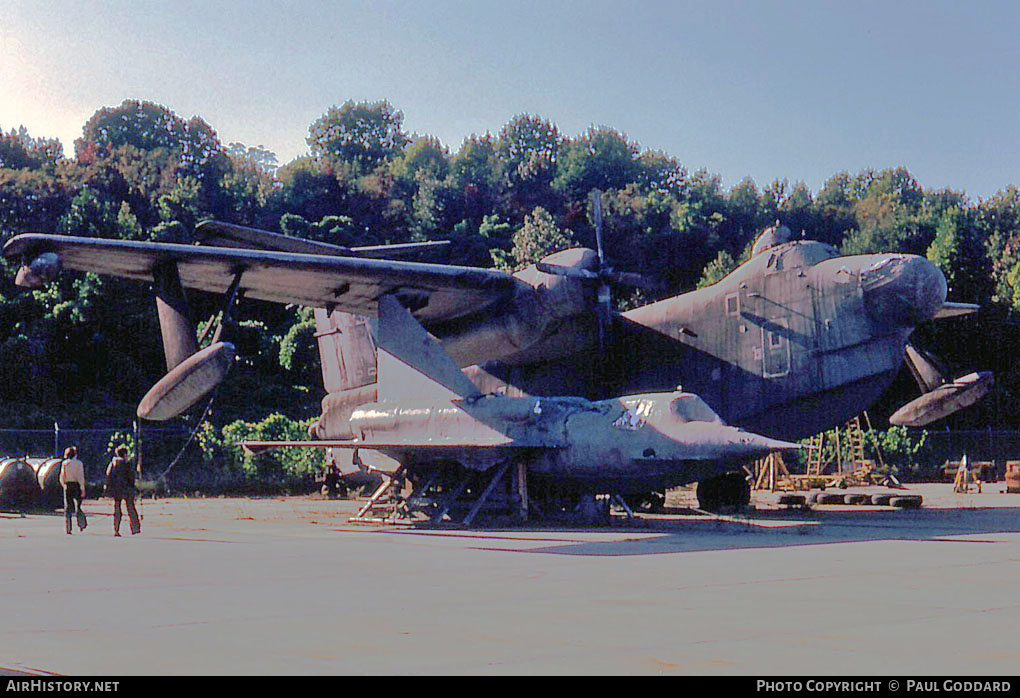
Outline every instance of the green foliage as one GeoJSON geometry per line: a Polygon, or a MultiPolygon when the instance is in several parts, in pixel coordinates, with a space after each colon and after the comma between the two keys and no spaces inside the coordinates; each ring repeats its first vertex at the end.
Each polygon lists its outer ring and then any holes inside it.
{"type": "Polygon", "coordinates": [[[59,180],[52,175],[43,171],[24,169],[0,169],[0,239],[6,240],[16,232],[26,229],[57,230],[58,221],[68,208],[71,195],[59,180]]]}
{"type": "Polygon", "coordinates": [[[926,253],[929,260],[939,265],[947,281],[949,299],[966,302],[982,302],[992,294],[992,263],[985,251],[980,231],[977,227],[973,213],[954,206],[943,211],[937,220],[934,238],[926,253]]]}
{"type": "MultiPolygon", "coordinates": [[[[330,109],[309,128],[310,155],[279,166],[273,152],[235,142],[224,148],[211,126],[196,116],[187,121],[156,103],[133,100],[97,111],[85,125],[72,159],[63,158],[57,140],[33,137],[24,128],[0,134],[0,243],[25,229],[124,239],[191,242],[194,223],[212,217],[346,246],[440,238],[453,240],[439,261],[518,269],[564,246],[595,245],[589,190],[602,188],[608,260],[615,268],[656,276],[665,286],[659,297],[716,281],[742,261],[755,235],[778,220],[795,232],[842,247],[844,253],[902,251],[928,255],[947,275],[951,299],[983,304],[982,316],[921,329],[973,366],[1000,365],[996,390],[1020,393],[997,339],[1020,312],[1020,191],[1013,185],[974,205],[960,191],[926,191],[905,168],[835,173],[816,194],[802,184],[778,180],[761,186],[749,178],[728,189],[707,169],[690,173],[673,155],[646,150],[609,126],[592,127],[574,138],[564,137],[553,122],[530,114],[517,114],[495,134],[472,135],[453,154],[433,136],[407,136],[401,113],[386,101],[346,103],[330,109]],[[968,342],[954,341],[965,330],[968,342]]],[[[121,411],[130,420],[137,398],[166,371],[149,289],[143,284],[67,273],[48,289],[31,292],[13,287],[17,263],[0,262],[0,405],[22,405],[30,394],[43,415],[70,412],[77,427],[121,411]]],[[[305,310],[240,303],[226,337],[238,345],[239,365],[223,388],[212,420],[219,425],[243,418],[252,423],[279,409],[296,419],[315,412],[319,382],[311,315],[305,310]]],[[[189,293],[196,318],[209,318],[222,310],[219,299],[189,293]]],[[[636,295],[619,301],[622,308],[657,298],[636,295]]],[[[31,410],[10,408],[11,419],[26,419],[31,410]]],[[[212,454],[218,437],[211,430],[207,439],[212,454]]]]}
{"type": "Polygon", "coordinates": [[[557,162],[563,139],[555,125],[545,119],[527,114],[522,114],[514,117],[500,132],[496,145],[496,149],[513,213],[513,218],[519,219],[538,206],[544,206],[551,210],[559,209],[551,184],[557,173],[557,162]]]}
{"type": "Polygon", "coordinates": [[[319,377],[318,355],[315,334],[316,327],[312,308],[299,308],[296,312],[296,320],[282,337],[279,344],[279,363],[283,368],[307,381],[314,381],[319,377]]]}
{"type": "Polygon", "coordinates": [[[142,151],[168,151],[182,170],[199,181],[221,175],[226,165],[227,157],[224,149],[211,127],[198,116],[186,122],[165,106],[145,101],[125,100],[119,107],[100,109],[84,126],[83,137],[75,141],[75,150],[78,161],[85,163],[93,163],[125,146],[129,146],[142,151]]]}
{"type": "Polygon", "coordinates": [[[273,172],[279,165],[276,154],[261,145],[255,146],[248,146],[238,142],[231,142],[227,148],[227,155],[243,166],[255,168],[264,172],[273,172]]]}
{"type": "Polygon", "coordinates": [[[975,212],[977,228],[986,248],[987,256],[991,261],[994,292],[993,300],[1000,302],[1015,310],[1020,310],[1020,190],[1015,186],[1010,186],[998,192],[991,200],[981,203],[975,212]]]}
{"type": "Polygon", "coordinates": [[[573,199],[582,199],[593,189],[605,190],[622,188],[639,178],[640,169],[638,145],[627,140],[626,136],[609,127],[590,127],[588,132],[579,138],[565,143],[561,149],[556,178],[552,182],[553,187],[566,193],[573,199]]]}
{"type": "Polygon", "coordinates": [[[717,255],[715,259],[704,268],[701,278],[696,287],[703,288],[711,285],[719,281],[731,272],[737,267],[737,262],[729,252],[725,250],[721,250],[717,255]]]}
{"type": "Polygon", "coordinates": [[[75,142],[76,154],[79,159],[91,159],[122,145],[130,145],[143,150],[152,150],[163,148],[170,150],[181,149],[186,129],[185,122],[166,107],[151,102],[126,100],[117,108],[103,108],[94,114],[84,126],[82,139],[75,142]]]}
{"type": "Polygon", "coordinates": [[[392,107],[387,101],[369,102],[356,102],[349,100],[340,107],[333,106],[310,126],[307,142],[314,156],[357,165],[361,168],[369,168],[398,154],[409,143],[409,138],[402,130],[403,114],[392,107]]]}
{"type": "Polygon", "coordinates": [[[477,232],[480,236],[495,243],[509,242],[513,234],[513,227],[508,223],[501,221],[498,215],[485,216],[477,232]]]}
{"type": "Polygon", "coordinates": [[[852,188],[860,193],[854,205],[857,229],[848,234],[842,245],[842,253],[847,254],[862,254],[893,250],[923,255],[934,236],[934,223],[929,212],[924,209],[924,194],[916,180],[902,167],[877,173],[870,171],[858,175],[852,188]]]}
{"type": "Polygon", "coordinates": [[[473,136],[465,140],[460,149],[450,160],[450,173],[458,187],[464,187],[471,186],[488,191],[495,191],[499,185],[500,174],[496,142],[489,133],[482,137],[473,136]]]}
{"type": "Polygon", "coordinates": [[[46,318],[73,326],[85,325],[94,319],[93,308],[102,293],[103,285],[101,277],[93,272],[58,283],[51,284],[43,288],[32,291],[33,298],[45,309],[46,318]]]}
{"type": "MultiPolygon", "coordinates": [[[[309,476],[324,466],[324,454],[321,448],[282,448],[266,450],[256,454],[245,454],[239,444],[244,441],[280,441],[307,440],[308,428],[313,420],[294,420],[277,412],[258,422],[235,421],[223,427],[221,443],[225,449],[228,466],[261,478],[302,477],[309,476]]],[[[215,440],[207,438],[206,444],[214,445],[215,440]]]]}
{"type": "Polygon", "coordinates": [[[111,435],[107,443],[106,450],[104,456],[104,463],[108,463],[115,455],[116,449],[120,446],[125,446],[128,450],[127,460],[135,461],[137,453],[137,446],[134,434],[130,432],[118,431],[111,435]]]}
{"type": "Polygon", "coordinates": [[[208,420],[204,420],[196,430],[195,441],[200,451],[202,460],[204,465],[218,467],[225,465],[224,458],[224,443],[221,430],[216,427],[208,420]]]}
{"type": "Polygon", "coordinates": [[[561,229],[550,213],[539,207],[534,210],[525,220],[523,226],[512,236],[512,248],[509,253],[499,250],[493,250],[492,255],[497,267],[511,271],[521,269],[540,260],[550,253],[571,247],[576,245],[570,231],[561,229]]]}
{"type": "Polygon", "coordinates": [[[0,168],[13,170],[22,169],[36,170],[41,169],[52,171],[63,158],[62,145],[58,139],[42,139],[32,138],[25,127],[21,126],[17,131],[13,129],[6,135],[0,128],[0,168]]]}
{"type": "Polygon", "coordinates": [[[876,432],[885,463],[897,472],[904,473],[918,471],[923,463],[928,433],[925,429],[918,433],[901,426],[891,426],[886,432],[876,432]]]}
{"type": "Polygon", "coordinates": [[[118,230],[118,220],[120,212],[120,204],[102,193],[86,185],[71,201],[69,209],[60,222],[61,233],[83,237],[109,237],[118,230]]]}
{"type": "Polygon", "coordinates": [[[429,178],[444,179],[450,171],[449,153],[436,137],[428,136],[420,136],[413,141],[393,161],[391,168],[395,176],[408,180],[414,180],[417,175],[423,174],[429,178]]]}
{"type": "Polygon", "coordinates": [[[638,178],[636,182],[643,191],[682,199],[687,193],[688,174],[686,169],[674,158],[660,152],[645,151],[638,158],[638,178]]]}
{"type": "Polygon", "coordinates": [[[496,145],[498,156],[506,166],[507,174],[513,182],[526,179],[538,171],[541,162],[550,165],[555,164],[563,140],[556,126],[546,119],[528,114],[521,114],[514,117],[501,131],[496,145]]]}
{"type": "MultiPolygon", "coordinates": [[[[187,229],[193,229],[200,217],[201,199],[201,185],[196,179],[188,177],[178,179],[172,190],[158,198],[158,203],[161,221],[165,223],[179,222],[187,229]]],[[[163,241],[175,241],[182,242],[185,240],[172,240],[165,236],[161,236],[163,241]]]]}

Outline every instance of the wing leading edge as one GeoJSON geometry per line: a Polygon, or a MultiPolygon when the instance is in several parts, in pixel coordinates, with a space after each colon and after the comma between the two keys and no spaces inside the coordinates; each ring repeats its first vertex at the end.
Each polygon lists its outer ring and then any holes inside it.
{"type": "Polygon", "coordinates": [[[56,254],[60,268],[104,274],[153,283],[153,269],[160,265],[176,264],[184,287],[224,294],[240,272],[240,290],[246,298],[313,307],[331,307],[363,315],[376,315],[378,297],[395,293],[425,323],[446,321],[473,314],[508,299],[521,282],[504,272],[473,267],[262,250],[77,237],[27,232],[11,239],[2,249],[5,258],[23,260],[27,265],[44,253],[56,254]]]}

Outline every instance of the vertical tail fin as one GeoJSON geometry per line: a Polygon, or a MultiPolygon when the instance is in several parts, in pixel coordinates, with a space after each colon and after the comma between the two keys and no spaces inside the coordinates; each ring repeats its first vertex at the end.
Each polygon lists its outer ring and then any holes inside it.
{"type": "Polygon", "coordinates": [[[316,334],[324,386],[328,394],[355,388],[359,388],[376,382],[377,373],[376,346],[371,327],[371,320],[367,317],[339,311],[328,312],[325,308],[316,308],[314,312],[316,323],[316,334]]]}
{"type": "Polygon", "coordinates": [[[480,392],[439,344],[391,294],[379,298],[379,350],[378,355],[379,401],[401,398],[436,399],[451,399],[480,396],[480,392]]]}

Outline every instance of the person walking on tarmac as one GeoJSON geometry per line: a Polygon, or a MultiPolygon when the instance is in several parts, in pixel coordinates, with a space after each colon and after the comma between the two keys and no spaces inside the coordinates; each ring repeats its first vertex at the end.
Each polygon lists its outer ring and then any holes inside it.
{"type": "Polygon", "coordinates": [[[77,456],[77,449],[74,445],[65,450],[60,472],[59,480],[64,492],[66,528],[67,535],[72,535],[72,518],[76,515],[79,529],[83,531],[87,526],[87,521],[82,506],[82,501],[85,495],[86,483],[83,465],[77,456]]]}
{"type": "Polygon", "coordinates": [[[114,498],[114,535],[120,537],[119,531],[122,518],[121,507],[121,500],[124,500],[127,509],[132,534],[138,534],[141,529],[141,525],[138,513],[135,507],[135,472],[132,464],[128,457],[128,450],[125,445],[116,446],[115,454],[106,471],[106,481],[107,493],[114,498]]]}

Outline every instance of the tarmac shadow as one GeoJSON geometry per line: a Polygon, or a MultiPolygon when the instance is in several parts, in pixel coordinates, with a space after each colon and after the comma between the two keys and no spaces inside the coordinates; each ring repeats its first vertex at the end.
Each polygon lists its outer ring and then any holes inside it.
{"type": "Polygon", "coordinates": [[[518,552],[566,555],[605,556],[654,555],[744,549],[758,549],[888,540],[937,541],[959,541],[989,543],[1002,543],[995,536],[1020,533],[1020,508],[1000,508],[806,513],[798,517],[768,518],[766,522],[785,521],[790,525],[761,525],[761,517],[748,517],[744,522],[738,517],[714,520],[674,521],[639,529],[644,536],[615,541],[577,542],[526,549],[518,552]],[[661,535],[646,535],[661,531],[661,535]]]}

